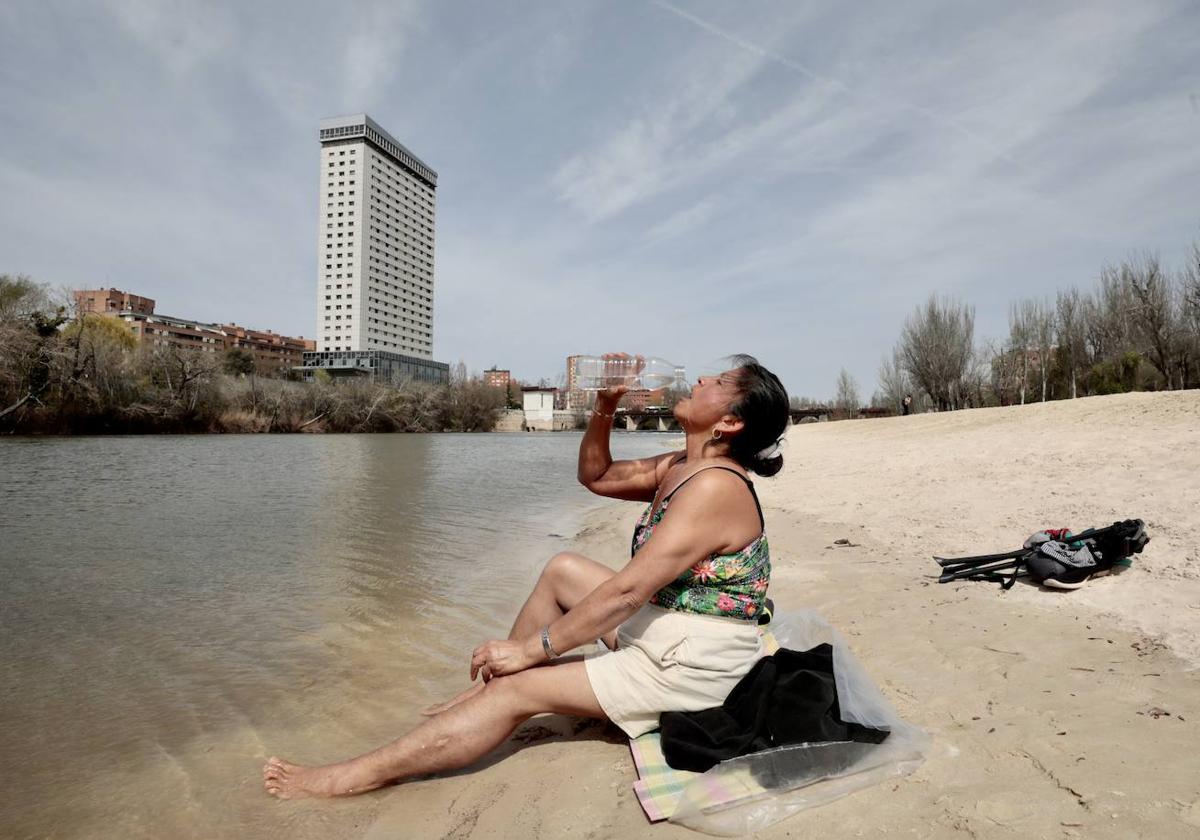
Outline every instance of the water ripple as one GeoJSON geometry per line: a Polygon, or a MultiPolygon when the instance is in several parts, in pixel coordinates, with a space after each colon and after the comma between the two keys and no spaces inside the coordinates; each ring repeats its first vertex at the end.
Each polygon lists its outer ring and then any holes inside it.
{"type": "MultiPolygon", "coordinates": [[[[14,765],[0,793],[0,835],[84,836],[98,824],[114,836],[240,836],[278,831],[278,818],[263,808],[255,774],[268,749],[308,760],[329,760],[376,745],[416,721],[416,710],[465,686],[469,652],[483,637],[503,635],[546,558],[563,547],[579,513],[596,501],[573,480],[578,434],[530,435],[119,437],[1,440],[0,448],[0,749],[14,765]]],[[[295,836],[352,837],[364,804],[295,823],[295,836]]],[[[662,452],[660,438],[614,437],[617,458],[662,452]]]]}

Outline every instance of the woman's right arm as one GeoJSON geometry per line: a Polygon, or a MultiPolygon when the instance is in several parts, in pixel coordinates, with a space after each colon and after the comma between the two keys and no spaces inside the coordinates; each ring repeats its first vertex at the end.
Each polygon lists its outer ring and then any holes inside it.
{"type": "Polygon", "coordinates": [[[609,447],[609,438],[614,420],[613,415],[625,387],[607,389],[597,394],[595,411],[591,413],[589,423],[580,447],[577,475],[580,483],[592,492],[603,496],[634,501],[653,501],[661,477],[659,473],[676,453],[668,453],[650,458],[613,462],[609,447]]]}
{"type": "MultiPolygon", "coordinates": [[[[624,568],[601,583],[566,613],[550,623],[547,628],[553,649],[566,651],[602,636],[629,618],[650,600],[654,593],[699,561],[718,551],[728,550],[730,538],[730,500],[733,493],[741,493],[742,517],[751,517],[752,527],[757,526],[757,515],[740,479],[722,470],[707,470],[690,481],[685,490],[673,498],[668,512],[654,529],[653,535],[624,568]]],[[[545,660],[540,637],[535,634],[520,642],[527,662],[538,663],[545,660]]]]}

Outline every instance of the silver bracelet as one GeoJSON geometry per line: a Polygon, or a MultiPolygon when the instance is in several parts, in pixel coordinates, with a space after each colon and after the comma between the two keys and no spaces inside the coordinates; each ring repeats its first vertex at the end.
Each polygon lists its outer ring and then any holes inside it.
{"type": "Polygon", "coordinates": [[[593,408],[591,413],[597,416],[608,419],[612,419],[615,415],[615,410],[613,414],[605,414],[600,412],[593,408]]]}
{"type": "Polygon", "coordinates": [[[554,649],[551,644],[549,634],[549,628],[547,624],[541,631],[541,640],[544,652],[546,653],[548,660],[555,660],[559,655],[554,649]]]}

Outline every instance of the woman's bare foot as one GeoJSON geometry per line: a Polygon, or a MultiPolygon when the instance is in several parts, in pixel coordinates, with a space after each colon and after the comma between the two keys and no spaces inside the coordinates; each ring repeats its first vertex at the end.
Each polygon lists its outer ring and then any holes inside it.
{"type": "Polygon", "coordinates": [[[348,784],[338,765],[332,765],[309,767],[293,764],[276,757],[271,757],[263,768],[264,787],[268,793],[281,799],[293,799],[311,797],[332,797],[364,792],[367,788],[355,789],[348,784]]]}
{"type": "Polygon", "coordinates": [[[420,713],[425,716],[435,716],[457,705],[482,691],[485,686],[484,682],[480,681],[448,701],[428,707],[420,713]]]}

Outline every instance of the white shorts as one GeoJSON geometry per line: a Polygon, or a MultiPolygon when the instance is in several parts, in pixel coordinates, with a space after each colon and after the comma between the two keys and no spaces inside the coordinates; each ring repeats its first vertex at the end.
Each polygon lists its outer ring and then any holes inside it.
{"type": "Polygon", "coordinates": [[[660,713],[667,711],[696,711],[720,706],[735,686],[763,654],[757,623],[734,619],[687,613],[646,605],[618,628],[618,650],[589,653],[584,663],[592,689],[606,715],[633,739],[658,727],[660,713]]]}

